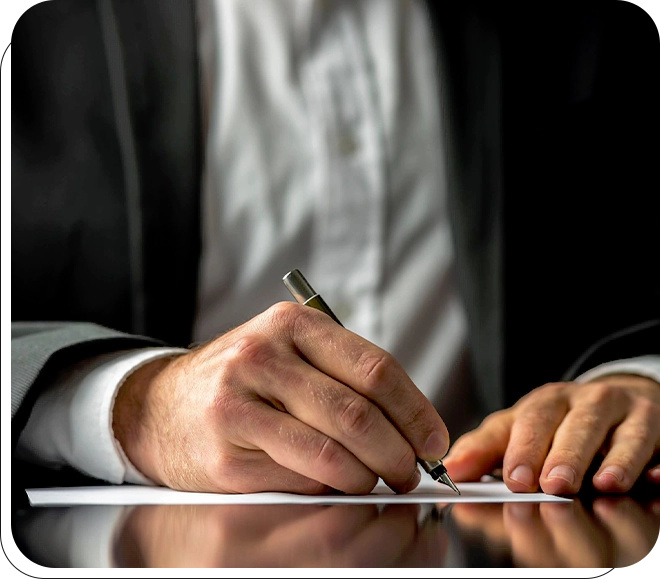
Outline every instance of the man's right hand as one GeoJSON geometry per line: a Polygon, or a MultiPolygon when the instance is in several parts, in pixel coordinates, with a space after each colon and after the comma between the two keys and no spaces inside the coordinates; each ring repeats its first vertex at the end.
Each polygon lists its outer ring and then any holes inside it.
{"type": "Polygon", "coordinates": [[[237,493],[276,491],[316,494],[335,489],[352,494],[369,493],[380,476],[394,491],[405,493],[416,487],[420,479],[415,456],[431,461],[443,458],[449,444],[447,429],[435,410],[391,355],[342,327],[318,310],[284,301],[202,347],[174,359],[154,361],[132,373],[119,390],[113,412],[113,431],[133,465],[156,483],[183,490],[237,493]]]}

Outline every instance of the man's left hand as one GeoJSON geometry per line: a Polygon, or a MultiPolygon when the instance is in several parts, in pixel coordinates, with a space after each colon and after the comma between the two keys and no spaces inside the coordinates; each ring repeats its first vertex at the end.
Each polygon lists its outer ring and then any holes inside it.
{"type": "Polygon", "coordinates": [[[592,480],[594,489],[607,493],[626,493],[643,474],[650,482],[660,484],[660,466],[654,461],[660,448],[660,384],[642,376],[618,374],[605,376],[589,383],[553,383],[537,388],[522,398],[511,408],[493,413],[475,430],[458,439],[443,462],[454,481],[477,480],[501,465],[503,478],[509,489],[515,492],[535,492],[540,487],[546,494],[575,494],[585,482],[585,476],[594,459],[600,455],[604,457],[592,480]]]}

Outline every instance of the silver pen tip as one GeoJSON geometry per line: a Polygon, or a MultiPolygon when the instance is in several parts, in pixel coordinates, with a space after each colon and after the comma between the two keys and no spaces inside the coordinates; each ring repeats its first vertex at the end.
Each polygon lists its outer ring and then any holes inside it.
{"type": "Polygon", "coordinates": [[[459,495],[461,495],[460,491],[458,489],[450,478],[447,473],[443,473],[439,478],[444,484],[448,486],[455,492],[459,495]]]}

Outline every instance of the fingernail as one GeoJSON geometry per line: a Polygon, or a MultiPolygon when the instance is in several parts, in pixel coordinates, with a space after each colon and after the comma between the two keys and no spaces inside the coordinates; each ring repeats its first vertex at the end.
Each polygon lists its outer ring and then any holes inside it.
{"type": "Polygon", "coordinates": [[[619,466],[613,465],[607,467],[597,475],[599,479],[607,475],[614,478],[619,482],[623,482],[625,475],[625,471],[619,466]]]}
{"type": "Polygon", "coordinates": [[[527,487],[531,487],[534,483],[534,475],[532,470],[529,466],[525,465],[519,465],[513,470],[509,476],[510,479],[523,485],[527,487]]]}
{"type": "Polygon", "coordinates": [[[444,454],[446,452],[447,446],[446,442],[442,436],[437,432],[433,432],[428,438],[425,445],[425,453],[428,458],[441,458],[444,454]]]}
{"type": "Polygon", "coordinates": [[[564,465],[558,465],[552,469],[548,475],[547,479],[557,478],[561,479],[571,484],[575,483],[576,476],[575,471],[571,467],[564,465]]]}

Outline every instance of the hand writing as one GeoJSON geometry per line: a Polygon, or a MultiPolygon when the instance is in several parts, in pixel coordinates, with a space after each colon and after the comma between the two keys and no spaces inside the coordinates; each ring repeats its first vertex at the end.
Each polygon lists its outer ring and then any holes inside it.
{"type": "Polygon", "coordinates": [[[171,360],[157,360],[134,372],[121,387],[115,402],[113,428],[126,454],[138,469],[157,483],[177,489],[237,493],[268,491],[284,491],[312,494],[335,489],[349,493],[369,493],[380,476],[395,492],[408,492],[417,486],[420,477],[415,457],[437,461],[448,448],[448,433],[439,415],[391,355],[340,326],[320,311],[285,301],[200,348],[171,360]]]}

